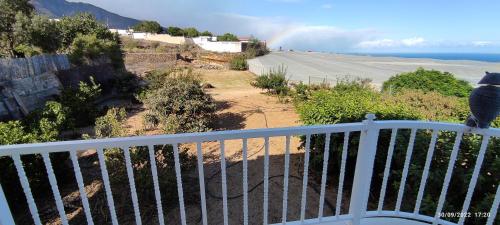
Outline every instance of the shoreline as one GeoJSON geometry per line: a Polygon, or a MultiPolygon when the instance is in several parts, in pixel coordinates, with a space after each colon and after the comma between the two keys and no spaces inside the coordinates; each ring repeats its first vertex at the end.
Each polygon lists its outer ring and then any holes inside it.
{"type": "Polygon", "coordinates": [[[255,74],[260,75],[274,68],[282,65],[286,67],[288,75],[291,81],[310,83],[321,83],[326,79],[328,83],[336,82],[336,80],[347,76],[365,79],[371,79],[375,85],[380,85],[394,75],[401,73],[414,71],[420,67],[450,72],[460,79],[465,80],[474,85],[484,76],[486,71],[491,72],[500,72],[500,62],[488,62],[468,60],[452,60],[417,58],[408,58],[389,56],[374,56],[333,53],[309,52],[272,52],[268,55],[249,60],[249,70],[255,74]]]}

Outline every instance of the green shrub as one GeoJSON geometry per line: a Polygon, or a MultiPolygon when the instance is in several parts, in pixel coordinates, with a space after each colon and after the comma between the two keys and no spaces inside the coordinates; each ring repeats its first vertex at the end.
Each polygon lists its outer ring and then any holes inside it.
{"type": "Polygon", "coordinates": [[[184,30],[178,27],[168,27],[166,31],[168,32],[166,33],[172,36],[183,36],[184,34],[184,30]]]}
{"type": "Polygon", "coordinates": [[[246,57],[250,59],[268,54],[270,52],[266,45],[266,44],[255,38],[251,38],[249,41],[249,42],[246,49],[245,48],[245,53],[246,57]]]}
{"type": "Polygon", "coordinates": [[[201,86],[201,82],[199,78],[189,70],[187,71],[178,71],[156,72],[147,76],[146,80],[149,81],[149,86],[144,95],[142,100],[148,110],[150,115],[157,117],[153,120],[158,120],[163,125],[163,129],[168,133],[191,132],[200,132],[209,130],[211,119],[215,110],[215,104],[210,95],[206,94],[201,86]]]}
{"type": "Polygon", "coordinates": [[[252,84],[252,86],[265,90],[269,93],[274,94],[281,95],[285,95],[289,93],[288,81],[286,77],[287,71],[285,67],[281,66],[276,69],[270,69],[269,72],[263,75],[257,77],[255,81],[252,84]]]}
{"type": "Polygon", "coordinates": [[[116,36],[108,30],[106,26],[100,22],[96,20],[95,16],[89,13],[79,13],[73,16],[66,16],[60,19],[60,21],[56,23],[60,32],[61,42],[63,50],[71,46],[77,36],[88,35],[95,35],[97,39],[104,41],[106,40],[111,41],[117,41],[116,36]]]}
{"type": "Polygon", "coordinates": [[[435,91],[447,96],[468,97],[473,88],[467,81],[456,79],[453,74],[446,72],[442,72],[434,70],[427,70],[420,68],[413,72],[399,74],[391,78],[383,84],[383,91],[398,92],[404,89],[418,89],[426,92],[435,91]]]}
{"type": "Polygon", "coordinates": [[[64,88],[59,98],[59,100],[62,105],[68,108],[68,117],[71,118],[73,123],[72,126],[80,127],[89,125],[94,123],[95,119],[97,115],[98,111],[96,107],[95,102],[101,94],[101,89],[100,85],[96,83],[92,77],[90,77],[90,83],[80,82],[78,89],[68,88],[64,88]]]}
{"type": "Polygon", "coordinates": [[[189,27],[191,28],[187,28],[183,29],[184,36],[192,38],[192,37],[196,37],[200,36],[200,32],[195,28],[189,27]]]}
{"type": "Polygon", "coordinates": [[[69,58],[72,63],[78,65],[92,65],[94,61],[105,59],[110,59],[112,64],[115,68],[119,68],[123,67],[123,59],[122,54],[119,43],[115,41],[108,40],[102,39],[98,39],[97,35],[92,34],[90,35],[77,35],[70,47],[70,51],[69,58]]]}
{"type": "Polygon", "coordinates": [[[25,143],[35,142],[36,138],[36,136],[32,134],[25,131],[25,127],[22,125],[21,121],[10,121],[8,122],[0,122],[0,145],[9,145],[25,143]]]}
{"type": "MultiPolygon", "coordinates": [[[[159,181],[159,188],[162,195],[162,200],[167,208],[175,206],[178,201],[178,196],[173,147],[170,145],[162,145],[160,146],[155,146],[155,157],[159,181]]],[[[151,166],[147,147],[132,147],[130,150],[130,156],[133,163],[134,171],[134,177],[138,194],[141,198],[142,205],[155,205],[155,197],[151,172],[151,166]]],[[[106,164],[109,172],[109,176],[113,187],[117,187],[120,191],[113,192],[114,197],[118,199],[129,198],[130,196],[129,182],[125,165],[125,160],[123,150],[116,148],[104,150],[106,164]]],[[[183,181],[190,179],[188,173],[196,167],[196,161],[194,157],[189,155],[187,148],[179,147],[180,164],[182,173],[183,181]]],[[[184,190],[199,190],[197,183],[193,181],[188,181],[190,185],[186,186],[184,190]]],[[[193,199],[198,200],[200,199],[195,197],[185,196],[186,204],[193,203],[193,199]]],[[[131,206],[128,204],[129,209],[132,210],[131,206]]]]}
{"type": "Polygon", "coordinates": [[[133,32],[141,32],[152,33],[157,34],[162,32],[163,30],[162,26],[157,22],[155,21],[142,21],[131,28],[135,31],[133,32]]]}
{"type": "Polygon", "coordinates": [[[236,35],[229,33],[225,33],[224,35],[220,36],[217,37],[217,41],[239,41],[238,37],[236,35]]]}
{"type": "Polygon", "coordinates": [[[229,63],[230,63],[230,69],[233,70],[239,70],[241,71],[246,70],[248,69],[248,65],[245,57],[239,56],[231,59],[229,63]]]}
{"type": "MultiPolygon", "coordinates": [[[[299,103],[296,107],[302,121],[307,125],[358,122],[362,121],[367,113],[375,113],[378,120],[430,120],[450,122],[463,122],[469,112],[465,100],[452,96],[444,96],[436,92],[413,91],[405,90],[393,95],[386,93],[380,93],[368,87],[364,87],[354,83],[334,87],[330,90],[321,90],[312,93],[308,99],[299,103]]],[[[474,135],[466,134],[463,139],[448,193],[444,212],[451,212],[460,211],[463,203],[463,197],[466,193],[468,184],[481,142],[481,137],[474,135]]],[[[439,135],[424,196],[424,200],[421,213],[432,216],[436,208],[436,200],[439,196],[450,155],[457,132],[449,132],[441,131],[439,135]]],[[[481,193],[473,198],[470,212],[479,212],[488,211],[499,180],[494,175],[499,165],[500,143],[498,138],[493,138],[488,149],[475,193],[481,193]]],[[[418,130],[416,138],[402,207],[403,211],[412,211],[418,191],[414,184],[419,184],[425,162],[431,136],[431,130],[418,130]]],[[[397,136],[387,193],[397,193],[403,169],[405,156],[410,137],[410,129],[400,129],[397,136]]],[[[391,134],[390,130],[380,130],[371,189],[371,193],[379,193],[391,134]]],[[[321,174],[325,135],[312,135],[311,140],[311,169],[321,174]]],[[[338,181],[335,175],[339,173],[339,167],[342,148],[343,134],[333,134],[330,149],[331,159],[337,162],[329,164],[328,174],[333,174],[330,179],[338,181]]],[[[347,162],[355,162],[360,138],[359,132],[352,132],[350,138],[347,162]]],[[[354,163],[349,163],[346,172],[347,184],[352,179],[354,170],[354,163]]],[[[385,200],[387,207],[393,206],[396,200],[395,195],[388,194],[385,200]]],[[[481,218],[470,218],[473,224],[485,223],[481,218]]],[[[370,202],[378,203],[378,195],[370,195],[370,202]]],[[[500,123],[500,118],[493,123],[497,127],[500,123]]],[[[371,204],[368,209],[373,209],[377,205],[371,204]]]]}
{"type": "Polygon", "coordinates": [[[124,120],[126,119],[126,112],[124,108],[112,108],[107,111],[106,115],[97,118],[95,124],[94,128],[96,137],[101,138],[119,137],[125,135],[125,132],[122,125],[124,120]]]}
{"type": "Polygon", "coordinates": [[[212,33],[208,31],[203,31],[205,32],[200,33],[200,36],[207,36],[211,37],[214,35],[212,33]]]}

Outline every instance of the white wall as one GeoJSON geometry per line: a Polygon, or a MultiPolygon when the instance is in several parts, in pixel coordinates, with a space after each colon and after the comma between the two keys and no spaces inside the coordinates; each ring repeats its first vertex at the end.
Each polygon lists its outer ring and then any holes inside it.
{"type": "Polygon", "coordinates": [[[240,42],[218,42],[212,38],[210,37],[195,37],[197,38],[193,38],[193,42],[205,50],[217,52],[224,52],[235,53],[242,52],[242,43],[240,42]]]}
{"type": "Polygon", "coordinates": [[[132,35],[134,39],[145,39],[147,35],[147,33],[133,33],[132,35]]]}

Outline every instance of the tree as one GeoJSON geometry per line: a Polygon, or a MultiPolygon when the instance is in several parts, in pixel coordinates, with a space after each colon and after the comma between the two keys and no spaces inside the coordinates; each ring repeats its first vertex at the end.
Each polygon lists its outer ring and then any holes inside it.
{"type": "Polygon", "coordinates": [[[227,33],[221,36],[218,36],[217,40],[220,41],[239,41],[238,37],[236,35],[229,33],[227,33]]]}
{"type": "Polygon", "coordinates": [[[214,35],[212,33],[208,31],[205,31],[201,33],[200,36],[208,36],[212,37],[214,35]]]}
{"type": "Polygon", "coordinates": [[[185,28],[184,31],[184,35],[187,37],[196,37],[200,36],[200,32],[195,28],[189,27],[191,28],[185,28]]]}
{"type": "Polygon", "coordinates": [[[4,55],[12,57],[16,56],[15,48],[18,43],[14,34],[14,26],[16,22],[16,17],[21,17],[21,15],[28,17],[31,17],[34,9],[29,0],[0,0],[0,55],[4,55]]]}
{"type": "Polygon", "coordinates": [[[141,32],[152,33],[157,34],[162,32],[163,30],[162,26],[157,22],[155,21],[143,21],[133,26],[134,31],[141,32]]]}
{"type": "Polygon", "coordinates": [[[70,17],[63,17],[57,24],[59,28],[61,37],[62,48],[66,48],[71,45],[78,34],[87,35],[91,34],[95,34],[98,39],[101,39],[117,41],[114,35],[107,29],[105,25],[97,21],[95,17],[88,13],[81,13],[70,17]]]}
{"type": "Polygon", "coordinates": [[[123,60],[121,51],[120,46],[117,42],[103,39],[99,39],[96,34],[92,34],[86,35],[79,34],[74,40],[69,49],[70,53],[69,58],[72,63],[77,65],[90,64],[93,60],[98,60],[102,57],[106,57],[111,60],[112,63],[115,68],[119,68],[123,66],[123,60]]]}
{"type": "Polygon", "coordinates": [[[172,27],[172,26],[167,28],[167,34],[171,35],[172,36],[183,36],[184,34],[184,30],[178,27],[172,27]]]}
{"type": "Polygon", "coordinates": [[[35,15],[31,20],[31,25],[29,30],[30,34],[30,43],[37,47],[41,48],[43,52],[52,53],[56,52],[61,46],[61,39],[59,35],[60,31],[55,21],[51,21],[48,17],[39,15],[35,15]]]}

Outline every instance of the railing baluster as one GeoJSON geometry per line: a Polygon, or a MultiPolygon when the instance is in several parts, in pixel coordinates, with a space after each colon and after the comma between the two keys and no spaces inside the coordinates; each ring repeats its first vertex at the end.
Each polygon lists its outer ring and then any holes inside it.
{"type": "Polygon", "coordinates": [[[364,218],[366,214],[367,206],[373,171],[373,167],[376,153],[379,134],[380,130],[374,125],[375,114],[368,114],[363,122],[365,124],[365,128],[361,132],[358,154],[357,155],[355,171],[351,194],[349,213],[353,215],[352,224],[355,225],[359,225],[362,218],[364,218]]]}
{"type": "Polygon", "coordinates": [[[154,187],[155,197],[157,206],[157,210],[159,223],[161,225],[165,225],[164,218],[162,204],[161,199],[161,195],[159,187],[159,181],[156,162],[156,158],[154,149],[154,145],[149,145],[148,148],[151,167],[153,181],[154,187]]]}
{"type": "Polygon", "coordinates": [[[379,198],[378,207],[377,209],[379,213],[383,210],[383,206],[385,198],[388,180],[390,172],[395,145],[398,129],[392,129],[391,137],[386,162],[384,171],[384,175],[379,198]]]}
{"type": "Polygon", "coordinates": [[[341,164],[339,182],[337,193],[336,204],[336,210],[335,215],[338,220],[339,215],[340,217],[342,200],[344,182],[345,176],[345,170],[347,158],[350,133],[351,132],[345,132],[344,134],[344,138],[342,154],[341,164]]]}
{"type": "Polygon", "coordinates": [[[427,180],[435,148],[439,132],[439,130],[434,130],[432,134],[431,143],[430,141],[429,147],[426,158],[425,166],[424,167],[422,176],[418,193],[416,203],[414,210],[414,214],[418,214],[420,210],[420,208],[424,193],[427,180]]]}
{"type": "Polygon", "coordinates": [[[102,148],[97,149],[97,150],[99,161],[102,176],[105,188],[106,196],[113,225],[118,225],[118,222],[113,198],[110,184],[109,177],[105,160],[103,150],[102,148]]]}
{"type": "Polygon", "coordinates": [[[28,204],[30,212],[34,221],[35,225],[42,225],[39,215],[37,207],[32,194],[28,179],[25,172],[24,167],[19,154],[11,155],[14,162],[20,181],[23,191],[25,194],[28,204]]]}
{"type": "Polygon", "coordinates": [[[247,144],[248,140],[245,138],[242,143],[243,147],[243,156],[242,154],[243,160],[243,201],[244,219],[244,225],[248,225],[248,164],[247,157],[248,148],[247,144]]]}
{"type": "Polygon", "coordinates": [[[434,218],[433,225],[436,225],[440,217],[440,215],[442,211],[446,197],[447,192],[451,178],[456,160],[458,155],[460,145],[463,134],[462,130],[456,134],[457,135],[450,158],[445,178],[441,192],[439,199],[438,204],[434,218]]]}
{"type": "Polygon", "coordinates": [[[200,190],[200,196],[202,211],[202,219],[203,225],[207,225],[207,218],[206,201],[205,190],[204,171],[203,160],[202,147],[201,142],[197,142],[197,153],[198,171],[200,190]]]}
{"type": "Polygon", "coordinates": [[[0,224],[15,224],[14,222],[14,218],[12,217],[12,213],[10,210],[9,203],[8,203],[4,193],[3,194],[3,189],[1,183],[0,185],[0,224]]]}
{"type": "Polygon", "coordinates": [[[284,180],[283,195],[282,214],[282,223],[286,225],[287,219],[287,214],[288,194],[289,174],[290,154],[290,136],[286,136],[285,147],[285,157],[284,180]]]}
{"type": "Polygon", "coordinates": [[[177,187],[179,202],[179,208],[181,219],[181,221],[182,225],[186,225],[186,217],[183,192],[181,169],[180,161],[179,156],[179,149],[178,144],[174,144],[172,145],[174,152],[174,157],[176,176],[177,187]]]}
{"type": "Polygon", "coordinates": [[[2,185],[0,185],[0,223],[1,225],[5,224],[6,225],[15,224],[12,213],[2,188],[2,185]]]}
{"type": "Polygon", "coordinates": [[[269,181],[269,137],[265,137],[265,144],[264,163],[264,193],[263,212],[263,224],[266,225],[268,224],[268,209],[269,181]]]}
{"type": "Polygon", "coordinates": [[[89,204],[87,194],[85,190],[85,187],[80,167],[77,156],[76,151],[71,151],[70,154],[70,158],[71,158],[75,174],[75,175],[79,189],[81,199],[85,214],[87,222],[88,225],[93,225],[94,223],[93,222],[89,204]]]}
{"type": "Polygon", "coordinates": [[[331,133],[327,133],[325,138],[324,154],[323,156],[324,160],[323,161],[322,176],[321,185],[320,198],[318,215],[319,221],[322,221],[323,217],[324,205],[325,193],[327,177],[327,172],[329,159],[330,143],[331,133]]]}
{"type": "Polygon", "coordinates": [[[300,218],[301,224],[303,224],[305,219],[306,206],[307,202],[306,203],[307,198],[308,178],[309,161],[310,155],[310,147],[311,135],[307,133],[306,138],[305,155],[304,164],[303,181],[302,188],[301,205],[301,209],[300,218]]]}
{"type": "Polygon", "coordinates": [[[497,184],[497,189],[495,197],[490,210],[488,219],[486,225],[493,225],[493,221],[494,222],[497,215],[498,208],[500,203],[500,184],[497,184]]]}
{"type": "MultiPolygon", "coordinates": [[[[465,200],[462,210],[462,214],[460,215],[466,215],[466,214],[469,209],[470,204],[474,191],[481,168],[484,158],[485,153],[488,147],[490,136],[483,136],[482,144],[481,145],[476,162],[474,169],[468,189],[465,200]]],[[[458,224],[460,225],[464,224],[465,218],[465,216],[460,216],[458,224]]]]}
{"type": "Polygon", "coordinates": [[[228,217],[227,188],[226,168],[225,149],[225,145],[224,140],[220,140],[221,160],[221,173],[222,185],[223,205],[223,213],[224,225],[228,225],[228,217]]]}
{"type": "Polygon", "coordinates": [[[395,211],[399,214],[400,210],[404,193],[406,182],[410,164],[415,142],[416,135],[417,129],[412,129],[411,132],[409,143],[406,154],[404,168],[403,167],[403,172],[400,184],[398,194],[395,211]]]}
{"type": "Polygon", "coordinates": [[[46,170],[48,175],[49,181],[53,194],[56,205],[61,221],[62,225],[68,225],[68,222],[64,207],[64,206],[60,192],[58,187],[57,180],[54,173],[50,158],[49,153],[42,153],[42,155],[46,170]]]}
{"type": "Polygon", "coordinates": [[[135,219],[137,225],[141,225],[142,223],[139,208],[138,198],[136,190],[133,168],[133,167],[130,156],[130,150],[128,146],[123,146],[122,148],[124,151],[126,167],[127,174],[129,182],[133,206],[134,211],[135,219]]]}

